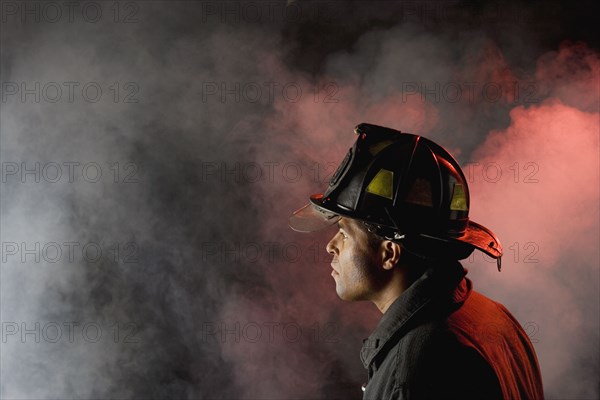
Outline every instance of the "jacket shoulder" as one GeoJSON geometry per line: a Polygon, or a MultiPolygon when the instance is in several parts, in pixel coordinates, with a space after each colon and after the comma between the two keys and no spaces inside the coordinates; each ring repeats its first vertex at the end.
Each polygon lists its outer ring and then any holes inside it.
{"type": "Polygon", "coordinates": [[[477,399],[502,399],[502,394],[499,382],[493,369],[489,364],[475,348],[463,344],[445,321],[432,321],[418,326],[413,329],[398,343],[396,359],[398,363],[396,370],[397,375],[396,379],[404,398],[429,398],[433,399],[446,398],[477,399]]]}

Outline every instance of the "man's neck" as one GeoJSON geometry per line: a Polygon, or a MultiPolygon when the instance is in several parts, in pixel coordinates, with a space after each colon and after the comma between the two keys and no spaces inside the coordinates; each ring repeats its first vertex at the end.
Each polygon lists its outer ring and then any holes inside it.
{"type": "Polygon", "coordinates": [[[400,294],[390,296],[383,299],[374,300],[373,303],[375,304],[382,314],[384,314],[392,303],[403,293],[398,293],[400,294]]]}
{"type": "Polygon", "coordinates": [[[417,280],[421,277],[425,270],[419,266],[413,266],[409,267],[403,266],[405,267],[399,267],[395,272],[390,280],[387,284],[377,295],[372,301],[375,304],[382,314],[384,314],[392,303],[397,299],[417,280]]]}

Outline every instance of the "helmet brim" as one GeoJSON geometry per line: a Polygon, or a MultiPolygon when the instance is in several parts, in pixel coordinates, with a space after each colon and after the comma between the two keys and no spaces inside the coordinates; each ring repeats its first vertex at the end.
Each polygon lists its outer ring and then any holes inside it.
{"type": "Polygon", "coordinates": [[[477,249],[496,259],[502,256],[503,250],[499,240],[493,232],[487,228],[473,221],[469,221],[466,229],[463,235],[455,240],[471,245],[477,249]]]}
{"type": "Polygon", "coordinates": [[[323,194],[316,194],[311,196],[311,202],[294,212],[289,218],[288,224],[294,231],[301,232],[315,232],[326,228],[336,223],[340,220],[341,216],[321,207],[316,204],[322,198],[323,194]]]}

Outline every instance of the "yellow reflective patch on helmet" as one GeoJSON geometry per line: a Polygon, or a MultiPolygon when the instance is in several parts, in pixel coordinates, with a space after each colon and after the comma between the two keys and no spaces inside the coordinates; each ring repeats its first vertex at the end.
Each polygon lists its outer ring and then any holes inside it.
{"type": "Polygon", "coordinates": [[[468,211],[467,201],[465,193],[462,184],[455,183],[454,185],[452,198],[450,206],[450,210],[461,211],[468,211]]]}
{"type": "Polygon", "coordinates": [[[381,169],[370,182],[366,189],[367,192],[390,199],[393,199],[393,172],[385,169],[381,169]]]}

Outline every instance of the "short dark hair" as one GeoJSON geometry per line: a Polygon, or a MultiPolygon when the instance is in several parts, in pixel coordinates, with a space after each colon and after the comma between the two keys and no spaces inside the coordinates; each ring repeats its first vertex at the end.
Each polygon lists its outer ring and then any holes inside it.
{"type": "Polygon", "coordinates": [[[386,239],[372,232],[367,225],[363,223],[358,224],[361,230],[366,233],[367,239],[367,244],[369,248],[373,250],[377,249],[382,241],[386,239]]]}

